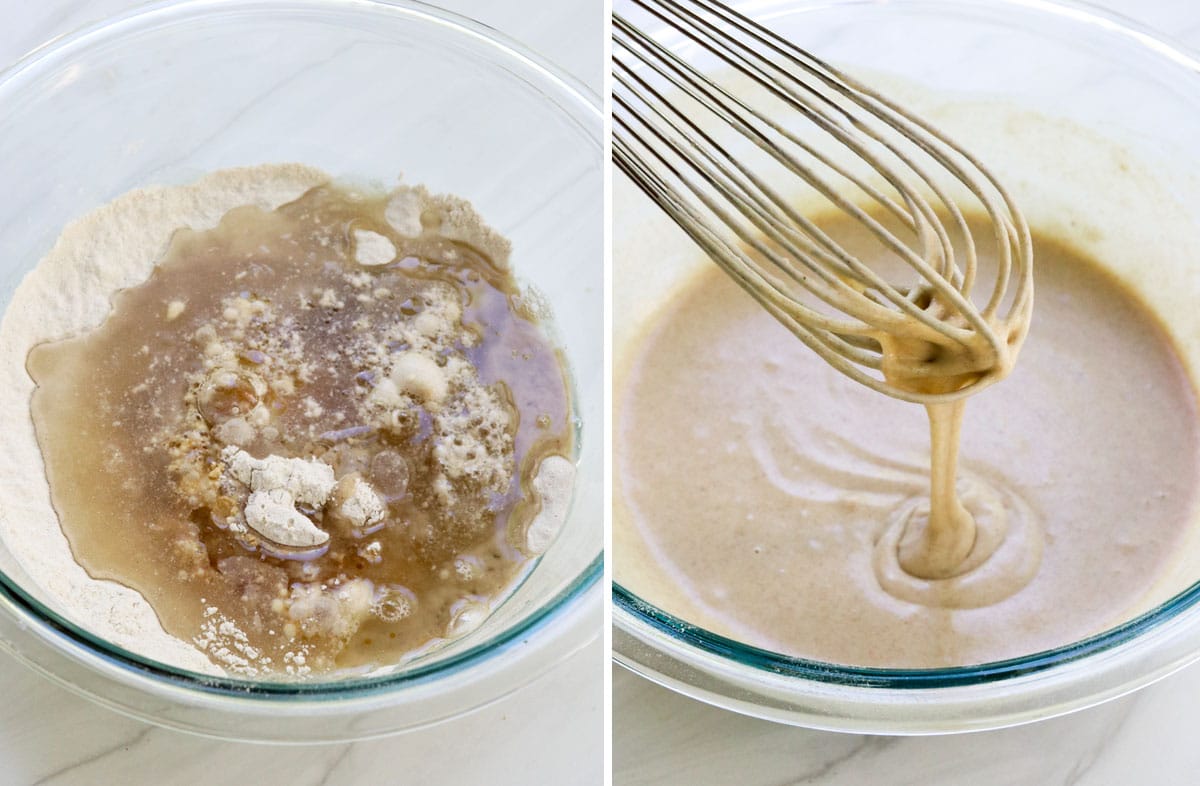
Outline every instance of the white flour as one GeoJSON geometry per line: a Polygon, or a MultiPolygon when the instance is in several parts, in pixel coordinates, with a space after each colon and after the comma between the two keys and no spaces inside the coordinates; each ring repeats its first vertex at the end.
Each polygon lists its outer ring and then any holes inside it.
{"type": "MultiPolygon", "coordinates": [[[[0,537],[41,591],[34,594],[97,636],[147,658],[199,672],[219,674],[220,670],[197,648],[166,633],[142,595],[115,582],[93,579],[76,563],[53,510],[29,407],[34,384],[24,368],[28,351],[36,344],[68,337],[98,326],[109,313],[111,294],[146,280],[165,251],[173,232],[184,226],[199,230],[214,227],[225,212],[235,207],[252,204],[269,211],[330,179],[325,173],[299,165],[272,165],[215,172],[189,186],[148,188],[127,194],[68,225],[50,252],[20,284],[0,324],[0,418],[6,433],[6,449],[0,452],[0,537]]],[[[389,217],[400,232],[420,232],[421,209],[432,204],[443,214],[442,234],[467,240],[500,262],[507,260],[508,243],[483,225],[467,203],[448,197],[432,197],[420,188],[403,191],[389,208],[389,217]]],[[[177,317],[187,305],[178,301],[167,308],[177,317]]],[[[387,249],[363,249],[382,258],[387,249]]]]}
{"type": "MultiPolygon", "coordinates": [[[[288,458],[272,455],[260,460],[233,445],[224,448],[223,457],[227,465],[226,473],[250,491],[244,507],[245,525],[277,544],[289,547],[312,547],[328,541],[329,536],[295,508],[298,502],[322,508],[337,484],[332,466],[314,459],[288,458]]],[[[231,531],[238,522],[230,522],[231,531]]]]}

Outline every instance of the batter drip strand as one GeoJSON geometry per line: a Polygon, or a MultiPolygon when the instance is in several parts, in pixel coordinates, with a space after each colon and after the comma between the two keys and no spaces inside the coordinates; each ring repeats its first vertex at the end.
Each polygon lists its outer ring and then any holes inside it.
{"type": "Polygon", "coordinates": [[[614,159],[621,170],[713,259],[743,290],[838,371],[881,393],[928,407],[933,445],[930,512],[925,527],[910,528],[901,546],[901,565],[914,576],[936,580],[954,575],[971,551],[976,536],[972,516],[957,498],[955,480],[963,399],[1008,375],[1027,332],[1033,302],[1032,243],[1027,223],[1006,191],[978,160],[921,119],[842,72],[714,0],[632,0],[640,19],[614,15],[614,159]],[[665,24],[707,58],[714,59],[750,88],[735,93],[699,71],[643,29],[665,24]],[[850,218],[857,236],[867,235],[875,245],[866,256],[795,208],[797,188],[850,218]],[[978,263],[977,250],[986,247],[997,262],[985,270],[978,263]],[[969,225],[962,211],[977,208],[984,221],[969,225]]]}

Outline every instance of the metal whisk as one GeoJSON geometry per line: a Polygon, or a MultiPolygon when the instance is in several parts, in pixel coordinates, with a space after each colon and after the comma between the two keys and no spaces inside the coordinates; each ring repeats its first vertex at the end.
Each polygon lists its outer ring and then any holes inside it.
{"type": "Polygon", "coordinates": [[[1025,335],[1033,299],[1031,239],[1027,225],[1005,190],[975,158],[920,119],[845,74],[714,0],[628,0],[626,6],[683,43],[677,54],[620,13],[613,16],[613,156],[619,168],[762,306],[834,367],[867,386],[900,399],[926,404],[957,400],[1007,375],[1025,335]],[[798,208],[797,188],[842,212],[879,242],[867,259],[855,254],[798,208]],[[975,202],[984,221],[968,222],[960,205],[975,202]],[[996,262],[982,270],[977,252],[985,242],[996,262]]]}

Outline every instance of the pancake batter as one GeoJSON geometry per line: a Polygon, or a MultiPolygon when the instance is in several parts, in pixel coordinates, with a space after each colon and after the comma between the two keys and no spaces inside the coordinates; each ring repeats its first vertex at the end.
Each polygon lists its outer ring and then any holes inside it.
{"type": "MultiPolygon", "coordinates": [[[[1191,522],[1197,504],[1192,481],[1200,467],[1194,388],[1155,314],[1095,262],[1053,237],[1034,233],[1037,307],[1029,338],[1009,379],[968,399],[956,491],[978,530],[945,570],[917,568],[913,556],[929,553],[928,544],[915,545],[911,519],[929,515],[929,422],[918,407],[879,395],[832,370],[714,267],[697,274],[652,320],[644,337],[617,365],[614,541],[619,583],[668,612],[720,634],[774,651],[847,665],[917,668],[972,664],[1023,655],[1075,641],[1120,621],[1160,574],[1191,522]]],[[[830,218],[821,227],[839,236],[855,229],[830,218]]],[[[936,427],[955,428],[953,412],[936,427]]]]}

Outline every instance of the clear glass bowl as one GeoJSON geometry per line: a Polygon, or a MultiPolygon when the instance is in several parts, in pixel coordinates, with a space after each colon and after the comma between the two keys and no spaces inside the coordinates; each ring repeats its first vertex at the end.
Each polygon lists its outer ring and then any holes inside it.
{"type": "MultiPolygon", "coordinates": [[[[1115,260],[1120,275],[1173,321],[1173,335],[1192,374],[1200,367],[1200,334],[1194,328],[1200,281],[1200,61],[1134,24],[1081,3],[1038,0],[765,0],[742,7],[793,42],[867,79],[884,78],[880,86],[937,123],[997,172],[1035,226],[1100,228],[1071,239],[1104,261],[1115,260]],[[1138,272],[1139,258],[1112,249],[1139,243],[1146,249],[1178,251],[1153,277],[1138,272]]],[[[638,578],[626,569],[635,557],[632,535],[623,537],[619,497],[615,502],[613,648],[617,662],[671,689],[737,712],[786,723],[859,733],[927,734],[995,728],[1062,714],[1127,693],[1200,658],[1200,536],[1191,538],[1161,581],[1109,630],[1060,648],[1002,662],[927,670],[853,668],[761,650],[696,627],[639,596],[638,578]]],[[[620,375],[621,357],[655,307],[696,265],[707,264],[681,234],[673,231],[627,180],[614,179],[614,361],[620,375]],[[649,231],[673,246],[656,247],[655,259],[639,259],[637,239],[649,231]]],[[[689,49],[665,31],[658,37],[682,51],[689,49]]]]}
{"type": "Polygon", "coordinates": [[[494,700],[527,683],[594,639],[602,627],[602,475],[603,143],[599,99],[534,55],[486,27],[420,4],[324,0],[205,0],[153,5],[54,41],[0,74],[0,158],[6,176],[0,218],[5,253],[0,265],[0,308],[69,221],[137,186],[190,182],[208,171],[234,166],[297,160],[353,182],[386,184],[402,172],[406,181],[470,199],[489,223],[513,241],[515,272],[545,295],[555,314],[551,328],[574,373],[574,404],[580,428],[577,483],[570,516],[560,536],[519,587],[479,629],[420,659],[372,677],[287,684],[203,676],[149,660],[99,640],[27,576],[0,544],[0,647],[72,690],[147,721],[215,736],[281,742],[359,739],[434,724],[494,700]]]}

